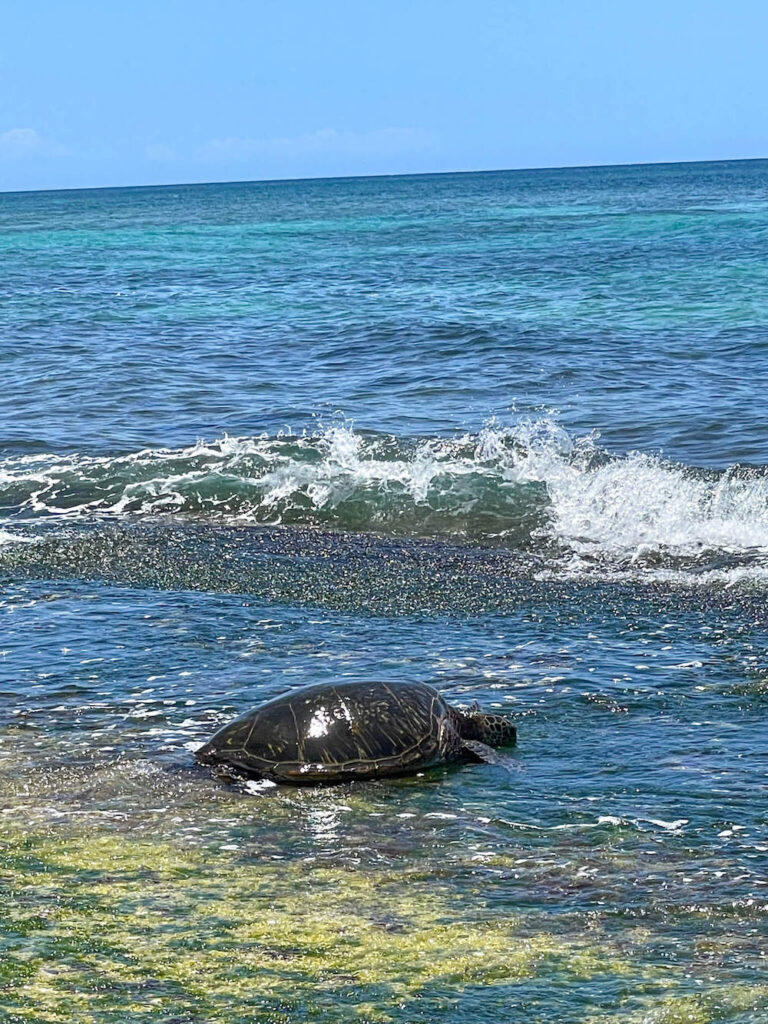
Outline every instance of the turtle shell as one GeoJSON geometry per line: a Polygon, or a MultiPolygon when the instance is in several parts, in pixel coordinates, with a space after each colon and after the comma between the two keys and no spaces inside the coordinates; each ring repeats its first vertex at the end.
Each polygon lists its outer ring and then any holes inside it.
{"type": "Polygon", "coordinates": [[[423,683],[350,682],[309,686],[269,701],[220,729],[196,755],[202,763],[227,765],[244,774],[295,783],[310,783],[401,774],[448,759],[459,748],[458,734],[452,722],[452,711],[435,689],[423,683]]]}

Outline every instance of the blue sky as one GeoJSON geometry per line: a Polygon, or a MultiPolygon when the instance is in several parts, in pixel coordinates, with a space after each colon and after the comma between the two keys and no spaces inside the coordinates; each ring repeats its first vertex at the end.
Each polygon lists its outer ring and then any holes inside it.
{"type": "Polygon", "coordinates": [[[4,0],[0,44],[0,190],[685,160],[768,156],[768,4],[763,0],[420,0],[149,0],[29,0],[4,0]]]}

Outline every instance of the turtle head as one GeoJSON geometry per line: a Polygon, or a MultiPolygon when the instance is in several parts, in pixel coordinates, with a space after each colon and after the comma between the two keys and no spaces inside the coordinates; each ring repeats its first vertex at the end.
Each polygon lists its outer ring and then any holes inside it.
{"type": "Polygon", "coordinates": [[[482,710],[479,705],[475,704],[470,707],[457,712],[459,719],[459,729],[463,739],[479,741],[493,747],[501,747],[515,745],[517,732],[513,723],[504,715],[488,713],[482,710]]]}

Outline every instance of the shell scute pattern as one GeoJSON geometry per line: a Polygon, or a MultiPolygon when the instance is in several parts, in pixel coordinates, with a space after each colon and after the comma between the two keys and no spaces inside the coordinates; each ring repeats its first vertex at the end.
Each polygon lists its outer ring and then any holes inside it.
{"type": "Polygon", "coordinates": [[[318,782],[401,774],[438,763],[455,760],[462,756],[461,714],[448,706],[436,689],[422,683],[366,682],[312,685],[267,702],[219,730],[196,755],[204,763],[227,766],[247,775],[291,782],[318,782]]]}

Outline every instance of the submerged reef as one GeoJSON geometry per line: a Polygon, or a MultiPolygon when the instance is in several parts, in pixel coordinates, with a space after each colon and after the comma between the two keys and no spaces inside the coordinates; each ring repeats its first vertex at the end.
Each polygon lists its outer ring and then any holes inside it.
{"type": "MultiPolygon", "coordinates": [[[[743,1013],[768,1009],[768,983],[708,983],[702,970],[700,992],[692,993],[679,973],[645,955],[655,940],[642,922],[617,924],[608,916],[507,915],[493,909],[479,876],[460,902],[435,874],[412,869],[327,865],[312,858],[292,860],[197,846],[188,847],[105,829],[41,828],[32,833],[13,826],[0,845],[0,1000],[7,1022],[103,1024],[149,1021],[168,1024],[287,1024],[300,1021],[392,1022],[450,1020],[469,1012],[473,1021],[528,1021],[551,1020],[656,1024],[705,1024],[718,1020],[749,1020],[743,1013]]],[[[723,954],[724,937],[703,943],[705,958],[723,954]]]]}

